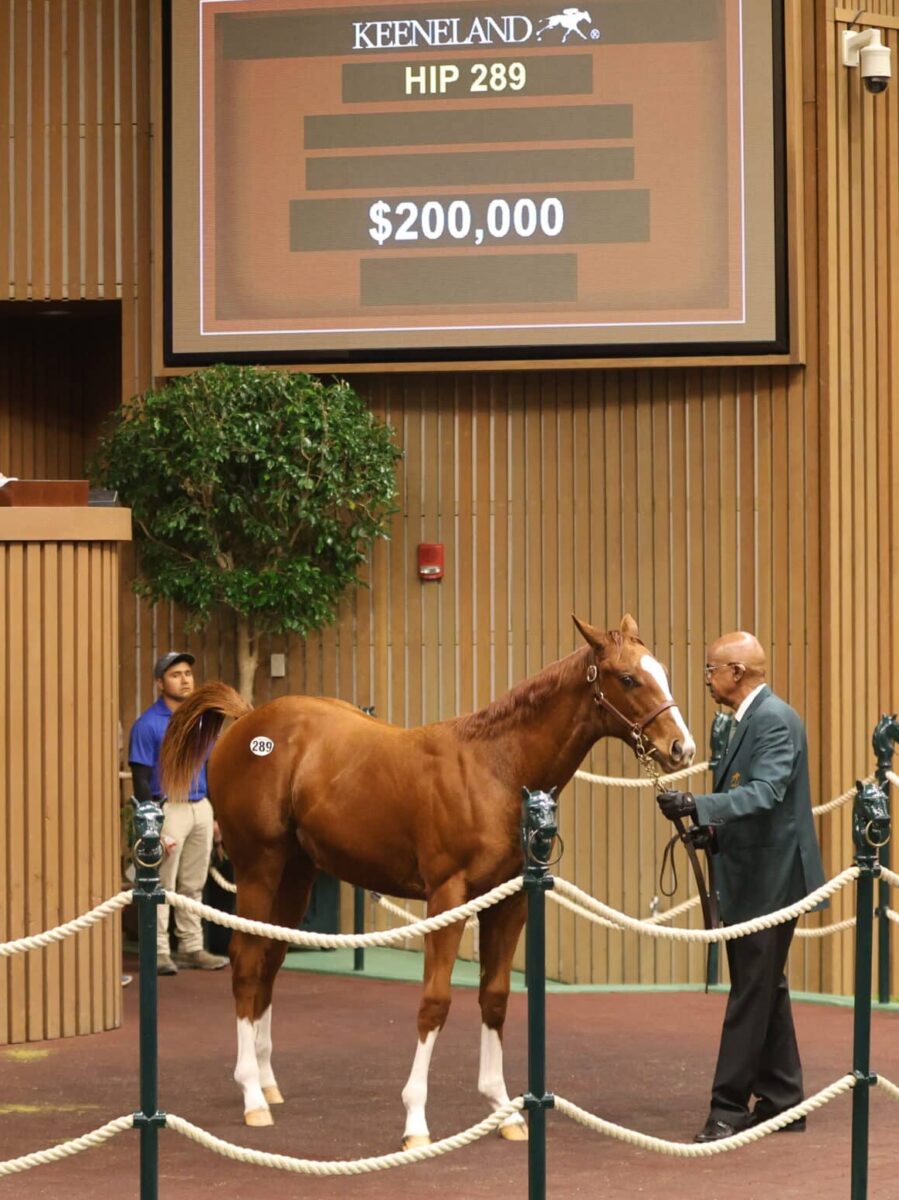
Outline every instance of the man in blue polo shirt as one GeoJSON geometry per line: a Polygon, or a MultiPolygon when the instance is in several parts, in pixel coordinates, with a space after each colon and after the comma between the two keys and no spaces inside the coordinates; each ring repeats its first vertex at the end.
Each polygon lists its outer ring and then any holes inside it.
{"type": "MultiPolygon", "coordinates": [[[[215,829],[213,811],[207,796],[205,764],[192,782],[187,803],[166,802],[164,810],[163,841],[167,854],[159,869],[161,888],[200,901],[207,876],[215,829]]],[[[129,756],[134,794],[138,800],[163,799],[159,782],[158,763],[162,742],[172,713],[194,690],[193,655],[171,651],[159,657],[153,669],[159,698],[134,722],[130,735],[129,756]]],[[[179,949],[173,961],[168,938],[169,906],[162,904],[157,907],[157,974],[175,975],[179,966],[209,970],[224,968],[228,960],[204,950],[201,918],[178,907],[175,911],[175,926],[179,949]]]]}

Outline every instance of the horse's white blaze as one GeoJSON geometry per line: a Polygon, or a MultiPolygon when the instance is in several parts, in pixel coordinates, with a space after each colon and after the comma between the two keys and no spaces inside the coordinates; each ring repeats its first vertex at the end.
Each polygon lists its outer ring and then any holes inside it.
{"type": "Polygon", "coordinates": [[[269,1108],[262,1091],[256,1052],[256,1028],[258,1022],[254,1023],[247,1018],[238,1018],[237,1023],[237,1061],[234,1073],[234,1079],[243,1090],[244,1112],[269,1108]]]}
{"type": "Polygon", "coordinates": [[[272,1043],[271,1029],[272,1009],[270,1005],[255,1024],[255,1051],[261,1088],[275,1086],[276,1082],[271,1065],[272,1043]]]}
{"type": "MultiPolygon", "coordinates": [[[[661,664],[655,658],[648,654],[644,654],[640,661],[641,668],[655,679],[665,700],[672,700],[673,698],[668,682],[667,676],[661,664]]],[[[669,710],[683,734],[684,757],[690,759],[695,753],[696,747],[693,739],[678,707],[675,706],[669,710]]]]}
{"type": "MultiPolygon", "coordinates": [[[[488,1100],[494,1112],[510,1102],[504,1079],[502,1042],[498,1033],[482,1024],[481,1028],[480,1057],[478,1083],[478,1091],[488,1100]]],[[[503,1125],[523,1124],[523,1117],[516,1113],[504,1120],[503,1125]]]]}
{"type": "Polygon", "coordinates": [[[418,1042],[410,1074],[402,1093],[402,1099],[407,1112],[404,1137],[419,1136],[430,1136],[425,1113],[428,1091],[428,1073],[433,1050],[439,1030],[431,1030],[423,1041],[418,1042]]]}

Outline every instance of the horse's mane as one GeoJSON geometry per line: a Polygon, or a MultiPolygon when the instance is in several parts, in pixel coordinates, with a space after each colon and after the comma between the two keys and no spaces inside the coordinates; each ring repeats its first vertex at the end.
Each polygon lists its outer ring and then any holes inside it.
{"type": "Polygon", "coordinates": [[[460,740],[468,741],[488,735],[502,724],[516,725],[516,719],[521,721],[561,687],[572,666],[572,660],[587,648],[582,647],[564,658],[545,667],[541,671],[516,685],[509,691],[480,710],[456,719],[456,732],[460,740]]]}

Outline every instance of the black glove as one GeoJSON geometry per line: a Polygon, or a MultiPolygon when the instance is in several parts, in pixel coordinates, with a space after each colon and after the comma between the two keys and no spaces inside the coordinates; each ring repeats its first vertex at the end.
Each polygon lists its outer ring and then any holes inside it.
{"type": "Polygon", "coordinates": [[[692,794],[688,792],[668,790],[659,792],[656,799],[662,813],[669,821],[677,818],[695,817],[697,811],[692,794]]]}
{"type": "Polygon", "coordinates": [[[692,825],[685,830],[685,838],[696,850],[704,850],[713,855],[718,853],[718,848],[715,830],[712,826],[692,825]]]}

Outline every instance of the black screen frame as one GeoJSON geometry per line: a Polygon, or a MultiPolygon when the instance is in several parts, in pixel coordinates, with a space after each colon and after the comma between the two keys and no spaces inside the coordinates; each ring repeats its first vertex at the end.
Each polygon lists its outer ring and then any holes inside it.
{"type": "Polygon", "coordinates": [[[650,367],[655,359],[716,360],[728,357],[774,357],[787,359],[791,352],[787,172],[785,0],[770,0],[772,28],[773,136],[774,327],[774,337],[767,341],[630,343],[514,345],[338,350],[332,348],[319,351],[297,346],[296,350],[176,352],[173,346],[173,271],[172,132],[171,0],[162,0],[162,141],[163,291],[162,304],[163,364],[166,369],[201,367],[223,362],[246,365],[301,366],[310,368],[365,370],[369,367],[393,365],[424,369],[458,366],[489,367],[493,364],[564,367],[568,361],[579,367],[587,360],[599,367],[609,360],[631,360],[650,367]]]}

